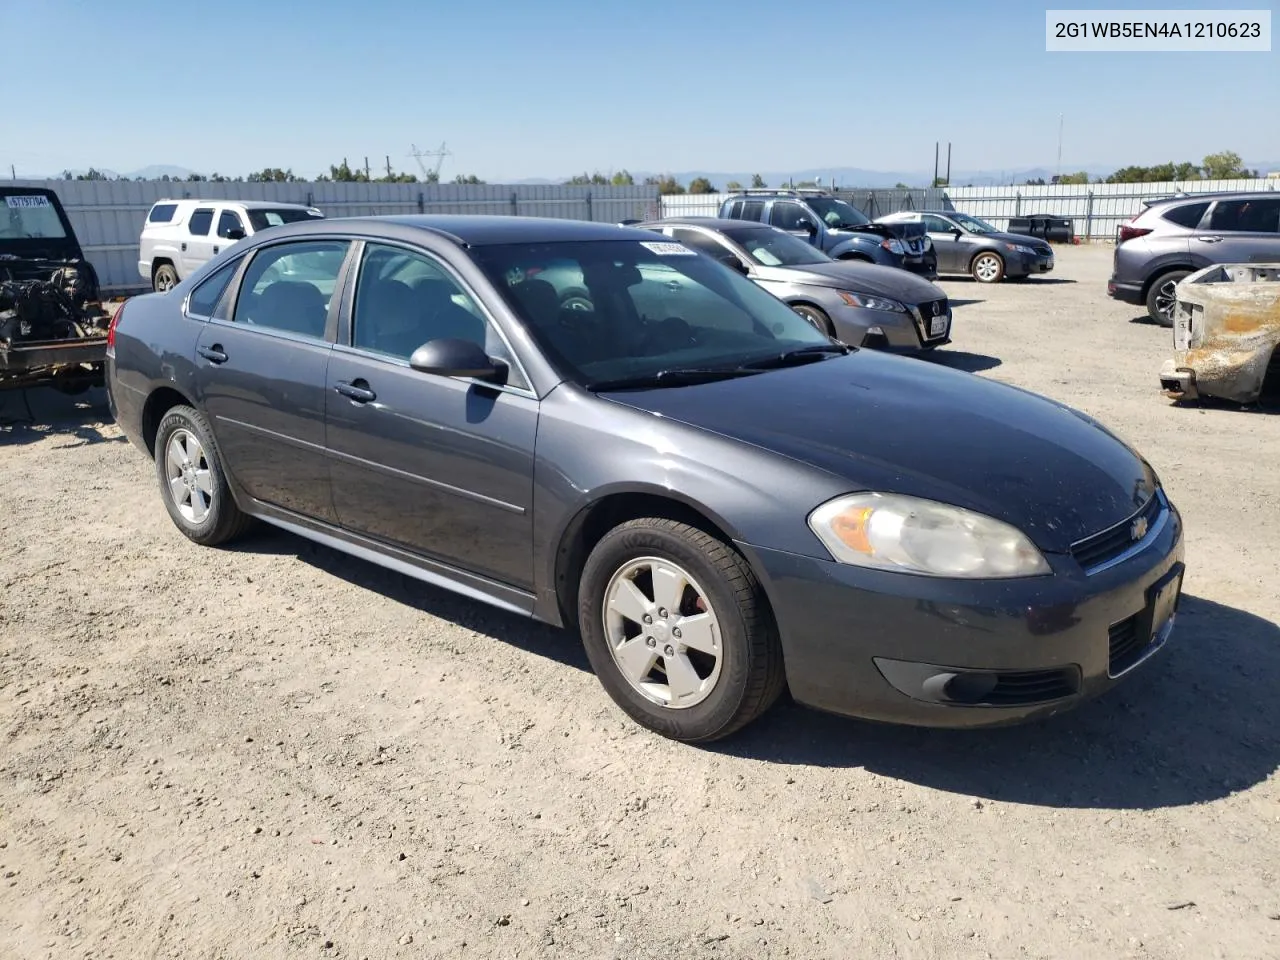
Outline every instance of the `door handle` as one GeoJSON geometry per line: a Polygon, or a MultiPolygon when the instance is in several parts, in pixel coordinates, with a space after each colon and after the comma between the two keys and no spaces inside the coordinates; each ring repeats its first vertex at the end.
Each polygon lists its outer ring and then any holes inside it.
{"type": "Polygon", "coordinates": [[[187,250],[187,244],[188,243],[185,242],[181,243],[180,248],[182,252],[186,252],[187,250]]]}
{"type": "Polygon", "coordinates": [[[376,393],[369,388],[367,382],[361,379],[353,382],[338,382],[334,388],[336,392],[358,403],[367,403],[376,399],[376,393]]]}
{"type": "Polygon", "coordinates": [[[220,344],[216,344],[211,347],[206,347],[202,346],[197,348],[197,354],[215,364],[220,364],[228,361],[228,356],[223,350],[220,344]]]}
{"type": "Polygon", "coordinates": [[[218,246],[214,246],[213,248],[213,252],[215,255],[219,252],[219,248],[218,246]]]}
{"type": "Polygon", "coordinates": [[[1195,238],[1201,242],[1210,243],[1215,243],[1220,242],[1224,239],[1220,236],[1200,236],[1195,238]]]}

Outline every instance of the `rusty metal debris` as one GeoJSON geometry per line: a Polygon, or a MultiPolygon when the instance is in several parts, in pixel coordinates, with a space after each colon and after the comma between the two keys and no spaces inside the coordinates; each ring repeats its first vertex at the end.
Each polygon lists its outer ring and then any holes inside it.
{"type": "Polygon", "coordinates": [[[1177,284],[1174,311],[1174,358],[1165,362],[1160,374],[1161,387],[1167,397],[1183,400],[1211,397],[1247,404],[1258,401],[1264,391],[1280,393],[1280,262],[1213,265],[1190,275],[1177,284]]]}

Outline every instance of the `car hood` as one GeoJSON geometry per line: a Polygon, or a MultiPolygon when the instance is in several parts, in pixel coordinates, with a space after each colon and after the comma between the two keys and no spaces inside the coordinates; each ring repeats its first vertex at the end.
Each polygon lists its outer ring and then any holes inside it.
{"type": "Polygon", "coordinates": [[[1004,232],[996,232],[985,234],[976,234],[977,237],[1003,242],[1025,245],[1037,250],[1045,249],[1048,245],[1044,239],[1030,236],[1004,232]]]}
{"type": "Polygon", "coordinates": [[[757,267],[756,272],[761,279],[815,285],[889,297],[910,304],[946,299],[946,293],[935,284],[905,270],[873,264],[844,261],[832,261],[793,267],[773,266],[757,267]]]}
{"type": "Polygon", "coordinates": [[[602,397],[768,450],[833,474],[846,482],[848,491],[872,490],[918,496],[978,511],[1020,527],[1043,551],[1065,553],[1072,543],[1123,521],[1151,496],[1157,481],[1150,467],[1140,456],[1090,417],[1036,394],[926,361],[861,350],[846,356],[741,378],[676,388],[603,393],[602,397]]]}

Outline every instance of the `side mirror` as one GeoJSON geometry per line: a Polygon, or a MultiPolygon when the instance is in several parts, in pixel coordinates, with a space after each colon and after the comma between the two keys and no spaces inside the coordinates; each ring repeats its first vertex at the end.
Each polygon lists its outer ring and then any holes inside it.
{"type": "Polygon", "coordinates": [[[749,268],[736,256],[731,253],[726,253],[716,257],[721,263],[741,274],[746,275],[749,273],[749,268]]]}
{"type": "Polygon", "coordinates": [[[443,338],[429,341],[417,348],[410,357],[409,366],[416,371],[443,376],[473,378],[486,381],[499,382],[506,378],[507,367],[505,363],[489,357],[480,346],[470,340],[443,338]]]}
{"type": "Polygon", "coordinates": [[[246,237],[246,233],[242,228],[236,227],[228,230],[225,235],[226,239],[237,241],[244,239],[246,237]]]}
{"type": "Polygon", "coordinates": [[[951,231],[955,239],[958,240],[963,236],[963,231],[957,227],[951,231]]]}

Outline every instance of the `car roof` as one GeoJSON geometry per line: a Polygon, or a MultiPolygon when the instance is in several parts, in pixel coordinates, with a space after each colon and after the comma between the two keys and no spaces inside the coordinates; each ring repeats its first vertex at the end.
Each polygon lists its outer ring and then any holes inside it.
{"type": "Polygon", "coordinates": [[[1277,192],[1269,190],[1245,191],[1196,192],[1175,196],[1162,197],[1146,202],[1148,207],[1162,205],[1202,201],[1206,202],[1214,200],[1227,199],[1277,198],[1277,192]]]}
{"type": "Polygon", "coordinates": [[[681,226],[702,227],[729,235],[745,232],[777,229],[770,225],[756,221],[709,217],[672,217],[658,220],[645,221],[635,226],[647,229],[660,226],[681,226]]]}
{"type": "Polygon", "coordinates": [[[380,223],[446,234],[470,246],[478,246],[528,242],[558,242],[620,240],[653,241],[653,232],[607,223],[554,218],[495,215],[433,214],[379,215],[352,217],[340,217],[287,225],[276,230],[297,230],[308,227],[320,232],[356,222],[366,230],[380,223]]]}
{"type": "Polygon", "coordinates": [[[270,209],[293,208],[305,210],[314,208],[304,204],[289,202],[279,202],[255,200],[244,200],[233,198],[166,198],[155,201],[152,206],[167,204],[184,204],[197,205],[234,204],[247,209],[270,209]]]}

